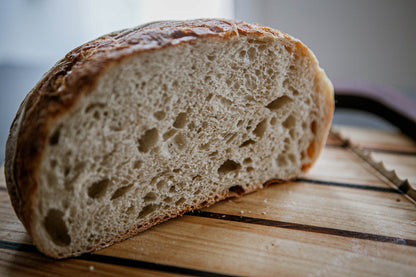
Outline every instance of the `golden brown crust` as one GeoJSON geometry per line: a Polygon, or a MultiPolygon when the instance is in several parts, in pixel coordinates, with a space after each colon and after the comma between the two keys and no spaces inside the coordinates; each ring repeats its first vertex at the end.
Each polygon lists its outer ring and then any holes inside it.
{"type": "MultiPolygon", "coordinates": [[[[219,39],[229,39],[235,36],[244,35],[282,37],[295,42],[299,53],[303,56],[308,50],[304,45],[287,35],[260,25],[251,25],[240,21],[209,19],[202,20],[157,22],[109,34],[87,43],[71,51],[48,72],[30,92],[21,105],[11,128],[6,147],[5,168],[6,180],[12,203],[16,213],[34,239],[36,235],[31,229],[31,217],[34,207],[32,207],[37,187],[37,170],[48,138],[49,128],[53,123],[55,119],[61,116],[71,109],[81,96],[95,86],[96,82],[101,74],[110,67],[125,58],[137,54],[183,43],[190,43],[196,39],[208,37],[219,39]]],[[[129,233],[136,233],[143,228],[137,228],[129,233]]]]}

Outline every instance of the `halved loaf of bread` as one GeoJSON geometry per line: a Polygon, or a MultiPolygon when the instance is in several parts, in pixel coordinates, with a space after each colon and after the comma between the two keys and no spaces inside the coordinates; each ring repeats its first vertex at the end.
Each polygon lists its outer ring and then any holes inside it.
{"type": "Polygon", "coordinates": [[[70,52],[49,71],[28,95],[21,105],[11,128],[7,143],[5,171],[9,193],[16,212],[41,252],[56,258],[68,257],[95,250],[127,238],[156,224],[194,209],[200,208],[231,196],[261,189],[266,181],[273,179],[288,180],[304,173],[317,158],[326,138],[333,113],[333,88],[314,56],[301,42],[283,33],[266,27],[229,20],[194,20],[181,22],[157,22],[107,35],[85,44],[70,52]]]}

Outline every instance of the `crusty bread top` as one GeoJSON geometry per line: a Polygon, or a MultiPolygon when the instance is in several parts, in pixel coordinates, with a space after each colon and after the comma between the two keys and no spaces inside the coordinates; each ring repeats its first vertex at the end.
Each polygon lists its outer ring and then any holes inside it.
{"type": "MultiPolygon", "coordinates": [[[[87,43],[71,51],[48,72],[30,92],[21,105],[12,125],[6,146],[5,173],[9,192],[15,211],[30,233],[31,225],[30,210],[33,204],[31,197],[37,189],[36,174],[47,140],[49,127],[55,119],[61,116],[75,104],[81,95],[90,90],[95,84],[99,76],[112,65],[129,56],[144,52],[184,43],[192,43],[193,40],[205,37],[211,37],[215,39],[228,39],[235,36],[280,37],[290,40],[296,44],[295,51],[300,55],[314,56],[301,42],[281,32],[259,25],[251,25],[240,21],[209,19],[203,20],[157,22],[109,34],[87,43]]],[[[327,94],[328,104],[332,108],[328,110],[330,118],[333,110],[333,102],[332,90],[322,89],[322,93],[327,94]]],[[[325,138],[323,134],[318,144],[322,146],[325,138]]],[[[316,83],[324,88],[329,84],[316,83]]],[[[328,82],[326,76],[323,82],[328,82]]]]}

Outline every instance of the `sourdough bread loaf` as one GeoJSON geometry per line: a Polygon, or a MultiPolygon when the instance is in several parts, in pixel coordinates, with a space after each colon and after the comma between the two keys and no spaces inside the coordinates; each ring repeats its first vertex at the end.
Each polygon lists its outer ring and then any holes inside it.
{"type": "Polygon", "coordinates": [[[157,22],[103,36],[71,51],[49,71],[29,93],[21,105],[13,122],[6,147],[5,171],[8,189],[14,209],[40,251],[52,257],[63,258],[98,249],[127,238],[160,222],[229,197],[261,189],[266,181],[273,179],[288,180],[306,172],[317,158],[326,138],[333,113],[333,88],[312,52],[299,41],[281,32],[259,25],[251,25],[238,20],[202,20],[157,22]]]}

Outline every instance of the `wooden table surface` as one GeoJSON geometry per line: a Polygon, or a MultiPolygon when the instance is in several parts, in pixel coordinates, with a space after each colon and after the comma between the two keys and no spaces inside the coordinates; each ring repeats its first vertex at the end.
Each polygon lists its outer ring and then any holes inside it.
{"type": "MultiPolygon", "coordinates": [[[[307,175],[289,183],[271,185],[264,190],[239,198],[230,199],[159,225],[130,239],[99,251],[76,258],[57,261],[48,258],[39,253],[32,244],[29,236],[13,212],[5,186],[3,170],[0,176],[0,208],[1,212],[0,235],[0,276],[90,275],[109,276],[131,275],[160,276],[181,276],[185,275],[206,276],[380,276],[416,276],[416,205],[411,201],[374,168],[350,150],[347,144],[331,135],[319,160],[307,175]]],[[[372,153],[373,159],[382,160],[387,168],[395,169],[400,178],[407,178],[413,186],[416,182],[416,143],[398,133],[358,128],[334,126],[343,137],[351,138],[352,143],[372,153]]]]}

